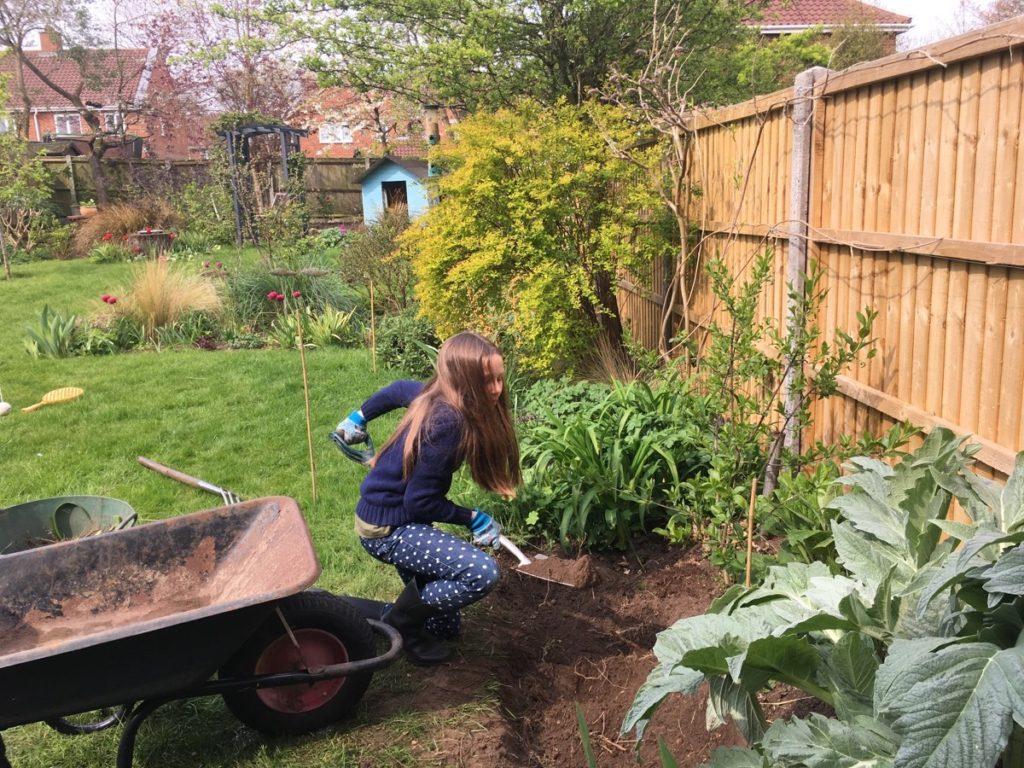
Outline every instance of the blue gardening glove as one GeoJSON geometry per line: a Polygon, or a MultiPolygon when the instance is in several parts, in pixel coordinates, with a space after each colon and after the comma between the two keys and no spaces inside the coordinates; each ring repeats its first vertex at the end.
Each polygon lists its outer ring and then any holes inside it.
{"type": "Polygon", "coordinates": [[[351,445],[365,442],[368,437],[365,418],[360,410],[355,410],[346,417],[343,421],[338,424],[335,431],[340,434],[343,440],[347,445],[351,445]]]}
{"type": "Polygon", "coordinates": [[[486,513],[478,509],[474,509],[470,524],[470,529],[473,534],[473,544],[479,546],[489,546],[495,548],[499,547],[499,539],[502,529],[499,523],[486,513]]]}

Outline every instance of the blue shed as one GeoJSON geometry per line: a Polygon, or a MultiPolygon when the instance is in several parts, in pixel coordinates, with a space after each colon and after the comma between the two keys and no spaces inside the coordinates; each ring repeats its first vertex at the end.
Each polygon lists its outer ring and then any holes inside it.
{"type": "Polygon", "coordinates": [[[429,195],[424,181],[429,174],[429,166],[425,160],[413,158],[394,158],[389,157],[376,160],[358,180],[361,186],[364,223],[368,225],[377,221],[386,207],[406,205],[411,219],[425,212],[429,207],[429,195]]]}

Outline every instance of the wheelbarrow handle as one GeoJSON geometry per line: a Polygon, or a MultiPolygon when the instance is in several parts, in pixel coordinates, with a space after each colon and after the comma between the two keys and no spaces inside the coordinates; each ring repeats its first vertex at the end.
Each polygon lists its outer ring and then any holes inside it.
{"type": "Polygon", "coordinates": [[[222,496],[227,492],[225,490],[208,482],[173,469],[145,457],[139,456],[137,461],[147,468],[158,473],[192,487],[222,496]]]}

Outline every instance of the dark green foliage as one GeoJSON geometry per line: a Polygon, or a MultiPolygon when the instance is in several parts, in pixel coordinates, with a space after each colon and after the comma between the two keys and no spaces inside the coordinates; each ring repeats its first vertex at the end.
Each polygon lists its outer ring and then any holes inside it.
{"type": "Polygon", "coordinates": [[[417,378],[427,378],[433,374],[435,354],[431,351],[441,343],[428,320],[419,316],[415,307],[398,314],[385,316],[378,323],[376,333],[377,352],[382,363],[386,366],[406,372],[417,378]]]}
{"type": "Polygon", "coordinates": [[[357,293],[343,282],[339,276],[328,266],[312,259],[304,265],[297,268],[284,268],[272,269],[263,264],[244,266],[228,274],[225,280],[226,297],[237,322],[251,330],[266,331],[281,312],[280,305],[267,299],[267,294],[273,291],[291,297],[294,291],[300,291],[304,305],[309,306],[315,313],[327,306],[346,312],[361,305],[361,300],[357,293]]]}
{"type": "MultiPolygon", "coordinates": [[[[562,415],[539,408],[534,421],[524,427],[521,444],[524,479],[524,492],[509,505],[510,520],[550,537],[558,537],[565,545],[626,548],[633,536],[666,519],[668,510],[683,505],[688,479],[706,469],[708,462],[702,434],[710,416],[703,410],[707,401],[691,392],[688,384],[673,376],[651,385],[641,382],[613,385],[597,403],[578,409],[562,401],[562,415]]],[[[591,392],[580,392],[580,400],[589,399],[591,392]]]]}

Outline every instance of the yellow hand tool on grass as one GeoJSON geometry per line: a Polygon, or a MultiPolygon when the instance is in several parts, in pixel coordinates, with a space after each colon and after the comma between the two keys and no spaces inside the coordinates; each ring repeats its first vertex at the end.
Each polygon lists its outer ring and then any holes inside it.
{"type": "Polygon", "coordinates": [[[84,394],[84,389],[76,387],[63,387],[44,394],[40,402],[22,409],[23,412],[32,412],[46,405],[55,404],[66,402],[76,399],[84,394]]]}

